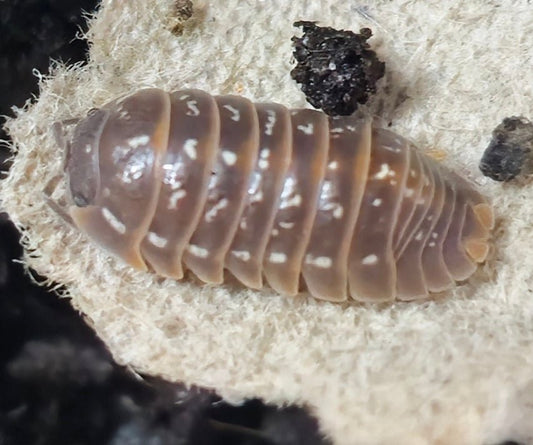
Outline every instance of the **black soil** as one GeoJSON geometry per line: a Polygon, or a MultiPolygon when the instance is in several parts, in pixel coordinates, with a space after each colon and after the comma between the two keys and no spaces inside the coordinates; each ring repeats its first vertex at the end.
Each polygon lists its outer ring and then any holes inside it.
{"type": "Polygon", "coordinates": [[[505,119],[496,127],[492,134],[492,139],[485,151],[480,162],[480,169],[483,174],[497,181],[508,181],[522,174],[532,173],[533,139],[533,123],[523,117],[519,117],[514,116],[505,119]]]}
{"type": "Polygon", "coordinates": [[[300,21],[293,25],[303,28],[303,37],[292,37],[294,50],[293,54],[297,62],[296,66],[291,72],[291,76],[300,86],[310,104],[331,116],[342,115],[350,115],[355,112],[359,104],[365,104],[376,91],[376,83],[385,73],[385,64],[378,59],[376,53],[372,50],[367,42],[373,32],[368,28],[361,29],[359,34],[349,31],[317,26],[314,22],[300,21]]]}

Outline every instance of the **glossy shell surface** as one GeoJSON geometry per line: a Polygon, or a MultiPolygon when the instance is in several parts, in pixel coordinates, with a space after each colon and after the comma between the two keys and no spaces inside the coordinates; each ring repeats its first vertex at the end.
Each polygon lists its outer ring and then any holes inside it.
{"type": "Polygon", "coordinates": [[[320,112],[308,109],[291,110],[274,103],[255,103],[238,96],[213,96],[199,90],[185,90],[169,93],[156,89],[145,89],[96,109],[76,125],[72,139],[68,142],[65,169],[71,201],[68,211],[75,225],[100,245],[135,268],[180,280],[188,269],[205,283],[221,283],[228,272],[249,288],[260,288],[266,283],[281,294],[293,295],[305,289],[314,297],[334,301],[353,299],[373,302],[421,299],[433,292],[441,292],[468,278],[487,255],[493,216],[489,203],[471,184],[419,151],[402,137],[354,117],[330,118],[320,112]]]}

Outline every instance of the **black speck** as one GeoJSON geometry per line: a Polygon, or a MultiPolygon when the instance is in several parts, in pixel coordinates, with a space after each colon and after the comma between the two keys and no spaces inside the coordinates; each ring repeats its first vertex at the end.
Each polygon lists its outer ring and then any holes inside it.
{"type": "Polygon", "coordinates": [[[317,26],[314,22],[298,21],[293,25],[302,28],[304,33],[302,37],[293,37],[294,55],[298,65],[291,71],[291,76],[300,86],[310,104],[330,115],[350,115],[357,109],[358,105],[366,103],[371,95],[376,92],[376,83],[384,74],[385,64],[378,59],[375,52],[371,50],[367,42],[372,35],[372,31],[368,28],[362,28],[359,34],[349,31],[317,26]]]}
{"type": "Polygon", "coordinates": [[[508,181],[514,178],[520,174],[531,173],[531,155],[533,148],[533,123],[523,117],[513,117],[506,118],[496,128],[493,132],[493,136],[491,141],[484,153],[480,162],[480,169],[483,174],[497,181],[508,181]]]}
{"type": "Polygon", "coordinates": [[[175,0],[173,7],[172,15],[171,19],[171,32],[175,35],[179,36],[179,35],[183,34],[184,28],[184,24],[188,19],[192,17],[193,13],[193,5],[192,0],[175,0]]]}

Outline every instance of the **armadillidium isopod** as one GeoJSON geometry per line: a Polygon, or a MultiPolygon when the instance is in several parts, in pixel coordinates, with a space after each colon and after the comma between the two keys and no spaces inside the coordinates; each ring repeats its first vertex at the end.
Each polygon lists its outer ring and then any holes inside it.
{"type": "Polygon", "coordinates": [[[102,246],[137,269],[149,269],[162,276],[180,279],[188,269],[205,283],[223,283],[225,269],[250,288],[262,288],[264,279],[277,292],[294,296],[303,286],[316,298],[340,302],[350,297],[362,301],[412,300],[425,297],[432,292],[440,292],[469,277],[486,257],[493,220],[492,208],[471,184],[420,152],[405,139],[389,131],[374,127],[370,121],[347,117],[328,118],[324,113],[308,109],[290,110],[278,104],[254,103],[238,96],[212,96],[200,90],[186,90],[169,93],[156,89],[145,89],[89,112],[88,116],[77,123],[66,147],[65,169],[70,201],[67,211],[74,224],[102,246]]]}

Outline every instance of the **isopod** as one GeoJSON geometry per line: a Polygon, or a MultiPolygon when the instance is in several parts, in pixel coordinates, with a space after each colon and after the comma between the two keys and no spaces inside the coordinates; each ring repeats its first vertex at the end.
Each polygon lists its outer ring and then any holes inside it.
{"type": "Polygon", "coordinates": [[[71,137],[64,143],[68,204],[65,210],[74,225],[100,245],[135,268],[180,280],[188,269],[204,283],[223,283],[225,269],[247,287],[260,289],[264,282],[281,294],[294,295],[304,288],[315,298],[341,302],[349,298],[374,302],[418,299],[446,290],[469,277],[486,258],[494,216],[490,204],[469,182],[420,152],[407,140],[387,130],[375,127],[370,119],[328,116],[312,109],[289,109],[274,103],[255,103],[238,96],[214,96],[199,90],[185,90],[168,93],[158,89],[144,89],[94,110],[76,123],[71,137]]]}

